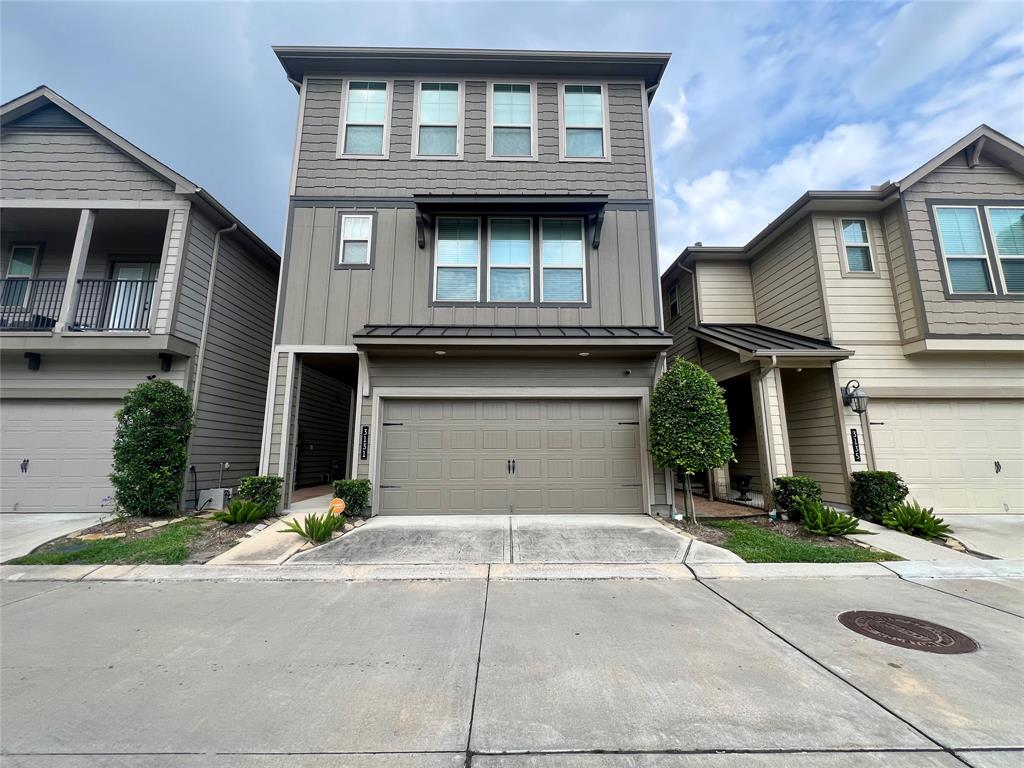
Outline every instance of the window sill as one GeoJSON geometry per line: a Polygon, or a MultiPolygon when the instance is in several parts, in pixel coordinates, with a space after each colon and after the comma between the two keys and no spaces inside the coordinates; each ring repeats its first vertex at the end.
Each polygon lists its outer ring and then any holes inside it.
{"type": "Polygon", "coordinates": [[[611,157],[571,157],[561,156],[559,159],[560,162],[577,163],[611,163],[611,157]]]}
{"type": "Polygon", "coordinates": [[[386,161],[390,159],[388,154],[382,155],[357,155],[336,153],[336,159],[341,160],[365,160],[386,161]]]}
{"type": "Polygon", "coordinates": [[[508,156],[486,155],[486,161],[507,162],[539,162],[539,157],[535,156],[508,156]]]}
{"type": "Polygon", "coordinates": [[[411,155],[409,159],[414,160],[439,161],[460,161],[464,159],[462,154],[454,156],[443,156],[421,155],[411,155]]]}

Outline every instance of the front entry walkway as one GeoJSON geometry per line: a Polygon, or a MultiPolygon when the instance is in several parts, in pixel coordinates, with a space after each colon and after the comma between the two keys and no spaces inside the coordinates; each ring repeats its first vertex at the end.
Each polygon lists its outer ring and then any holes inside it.
{"type": "Polygon", "coordinates": [[[638,515],[489,515],[485,516],[385,516],[373,518],[356,530],[322,546],[296,555],[288,563],[359,564],[402,564],[503,563],[558,564],[682,563],[693,540],[649,517],[638,515]]]}

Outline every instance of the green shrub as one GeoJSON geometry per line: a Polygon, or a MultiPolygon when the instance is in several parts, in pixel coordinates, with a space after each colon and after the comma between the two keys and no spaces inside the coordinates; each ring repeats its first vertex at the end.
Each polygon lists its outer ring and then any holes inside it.
{"type": "Polygon", "coordinates": [[[351,515],[359,515],[368,508],[371,489],[371,482],[367,479],[341,479],[333,481],[333,487],[335,496],[344,500],[346,504],[346,512],[351,515]]]}
{"type": "Polygon", "coordinates": [[[243,524],[257,522],[269,515],[273,508],[266,504],[247,499],[233,499],[227,504],[227,509],[213,514],[213,519],[230,524],[243,524]]]}
{"type": "Polygon", "coordinates": [[[909,493],[909,489],[897,473],[889,471],[863,471],[853,473],[851,487],[851,501],[854,514],[859,517],[866,518],[875,522],[881,522],[886,512],[902,503],[909,493]]]}
{"type": "Polygon", "coordinates": [[[823,504],[817,499],[802,497],[798,497],[795,504],[799,514],[804,529],[810,533],[825,536],[839,536],[854,533],[866,533],[858,530],[859,520],[851,515],[845,514],[823,504]]]}
{"type": "Polygon", "coordinates": [[[802,498],[820,501],[822,497],[822,491],[820,485],[813,479],[803,476],[783,476],[774,478],[772,492],[775,506],[791,520],[800,521],[800,511],[797,505],[797,501],[802,498]]]}
{"type": "Polygon", "coordinates": [[[242,478],[238,486],[238,498],[247,499],[268,506],[271,511],[277,509],[281,500],[281,489],[283,478],[275,475],[256,475],[242,478]]]}
{"type": "Polygon", "coordinates": [[[123,515],[153,515],[166,514],[180,505],[188,456],[187,445],[193,426],[193,412],[190,398],[184,389],[167,380],[154,380],[141,383],[125,395],[122,408],[116,412],[117,425],[113,443],[113,471],[110,478],[115,490],[115,509],[123,515]]]}
{"type": "Polygon", "coordinates": [[[287,530],[282,533],[295,533],[310,542],[319,543],[329,540],[333,532],[345,524],[346,520],[342,515],[335,516],[329,513],[325,513],[321,515],[310,514],[301,522],[294,520],[284,521],[287,530]]]}
{"type": "Polygon", "coordinates": [[[889,509],[882,518],[882,524],[889,528],[930,540],[952,532],[951,527],[941,518],[935,517],[933,508],[924,508],[915,500],[911,503],[903,503],[889,509]]]}

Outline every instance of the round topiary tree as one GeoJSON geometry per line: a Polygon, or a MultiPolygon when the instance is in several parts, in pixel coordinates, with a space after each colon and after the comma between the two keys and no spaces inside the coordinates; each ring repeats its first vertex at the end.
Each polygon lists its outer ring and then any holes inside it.
{"type": "Polygon", "coordinates": [[[651,454],[658,466],[683,473],[686,487],[686,504],[693,520],[696,521],[690,486],[691,476],[723,465],[734,458],[733,445],[728,413],[723,392],[711,375],[697,365],[680,358],[662,376],[655,387],[651,401],[649,421],[649,437],[651,454]]]}
{"type": "Polygon", "coordinates": [[[184,389],[169,381],[155,380],[139,384],[125,395],[122,408],[116,412],[117,425],[113,446],[113,471],[110,477],[115,489],[115,506],[120,513],[129,515],[166,514],[179,505],[183,489],[187,458],[187,445],[193,426],[193,412],[190,398],[184,389]]]}

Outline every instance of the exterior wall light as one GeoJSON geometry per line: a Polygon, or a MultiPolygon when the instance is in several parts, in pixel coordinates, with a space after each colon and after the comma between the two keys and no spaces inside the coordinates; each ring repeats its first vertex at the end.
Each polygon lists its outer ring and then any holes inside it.
{"type": "Polygon", "coordinates": [[[843,402],[845,406],[850,406],[854,413],[861,414],[866,413],[869,396],[866,391],[862,389],[859,381],[855,380],[850,380],[845,386],[842,391],[843,402]]]}

